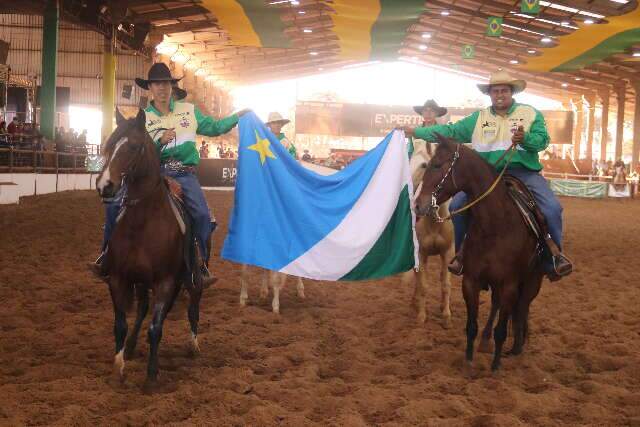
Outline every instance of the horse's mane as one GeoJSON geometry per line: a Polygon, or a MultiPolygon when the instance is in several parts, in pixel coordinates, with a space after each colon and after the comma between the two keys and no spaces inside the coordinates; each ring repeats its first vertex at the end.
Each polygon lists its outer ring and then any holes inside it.
{"type": "Polygon", "coordinates": [[[455,151],[455,147],[459,145],[460,147],[460,155],[473,161],[473,165],[477,163],[479,167],[483,166],[490,172],[492,177],[496,177],[498,174],[493,165],[492,165],[483,158],[474,150],[453,138],[446,137],[438,133],[435,133],[438,145],[438,149],[442,146],[451,151],[455,151]]]}

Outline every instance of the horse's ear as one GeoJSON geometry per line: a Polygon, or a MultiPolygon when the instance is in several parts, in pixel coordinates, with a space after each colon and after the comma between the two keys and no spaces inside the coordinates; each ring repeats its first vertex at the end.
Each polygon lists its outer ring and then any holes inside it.
{"type": "Polygon", "coordinates": [[[116,106],[115,111],[116,123],[118,127],[126,122],[126,120],[117,107],[116,106]]]}
{"type": "Polygon", "coordinates": [[[449,142],[448,138],[445,137],[439,133],[435,132],[434,134],[436,138],[436,141],[438,144],[447,145],[449,142]]]}
{"type": "Polygon", "coordinates": [[[139,109],[138,113],[135,119],[136,120],[136,124],[139,128],[144,129],[146,129],[146,115],[144,110],[143,109],[139,109]]]}

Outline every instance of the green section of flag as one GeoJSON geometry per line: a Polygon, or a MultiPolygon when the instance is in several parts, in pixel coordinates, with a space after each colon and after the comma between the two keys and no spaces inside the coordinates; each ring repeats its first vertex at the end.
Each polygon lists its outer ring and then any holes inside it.
{"type": "Polygon", "coordinates": [[[280,17],[280,8],[269,7],[263,0],[236,0],[243,10],[250,22],[255,32],[260,39],[262,47],[284,48],[288,48],[292,47],[291,41],[285,34],[285,26],[280,17]]]}
{"type": "Polygon", "coordinates": [[[540,11],[540,4],[539,0],[521,0],[521,12],[529,14],[538,14],[540,11]]]}
{"type": "Polygon", "coordinates": [[[408,186],[405,186],[400,195],[397,206],[387,226],[372,248],[354,269],[340,279],[342,281],[373,280],[408,271],[415,267],[415,251],[413,229],[413,223],[408,186]]]}
{"type": "Polygon", "coordinates": [[[381,11],[378,17],[371,29],[371,49],[370,60],[383,60],[396,59],[399,51],[406,36],[407,29],[418,20],[424,9],[424,0],[380,0],[381,11]]]}
{"type": "Polygon", "coordinates": [[[467,44],[463,46],[462,53],[462,58],[465,59],[473,59],[475,56],[475,47],[472,45],[467,44]]]}
{"type": "Polygon", "coordinates": [[[493,37],[497,37],[502,35],[502,29],[503,17],[497,17],[493,16],[488,18],[487,32],[487,36],[493,37]]]}

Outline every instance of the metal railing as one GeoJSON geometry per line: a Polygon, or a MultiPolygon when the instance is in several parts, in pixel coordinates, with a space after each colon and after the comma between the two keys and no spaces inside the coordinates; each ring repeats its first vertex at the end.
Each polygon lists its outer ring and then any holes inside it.
{"type": "Polygon", "coordinates": [[[0,148],[0,173],[14,173],[18,172],[45,173],[87,173],[87,161],[88,155],[84,153],[71,153],[51,151],[44,151],[33,148],[29,150],[11,147],[6,148],[0,148]]]}

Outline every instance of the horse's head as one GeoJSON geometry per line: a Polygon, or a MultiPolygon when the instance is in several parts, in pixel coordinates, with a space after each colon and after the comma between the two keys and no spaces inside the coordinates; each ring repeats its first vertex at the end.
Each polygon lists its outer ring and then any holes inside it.
{"type": "Polygon", "coordinates": [[[148,171],[142,160],[148,155],[147,151],[156,151],[149,149],[154,145],[146,130],[145,123],[145,114],[143,110],[139,110],[138,115],[132,119],[125,119],[116,108],[116,119],[117,127],[103,145],[102,152],[105,162],[96,182],[96,187],[101,197],[113,197],[121,187],[123,182],[128,179],[132,181],[139,177],[146,175],[148,171]]]}
{"type": "Polygon", "coordinates": [[[438,220],[437,215],[440,204],[450,198],[461,189],[456,184],[455,173],[456,175],[456,167],[461,155],[461,145],[453,140],[437,134],[438,146],[433,155],[426,165],[422,179],[422,185],[421,190],[416,200],[416,214],[423,216],[427,215],[434,216],[434,220],[438,220]]]}
{"type": "Polygon", "coordinates": [[[415,191],[422,180],[428,164],[433,154],[432,144],[427,143],[425,144],[416,144],[415,149],[410,160],[410,168],[414,191],[415,191]]]}

